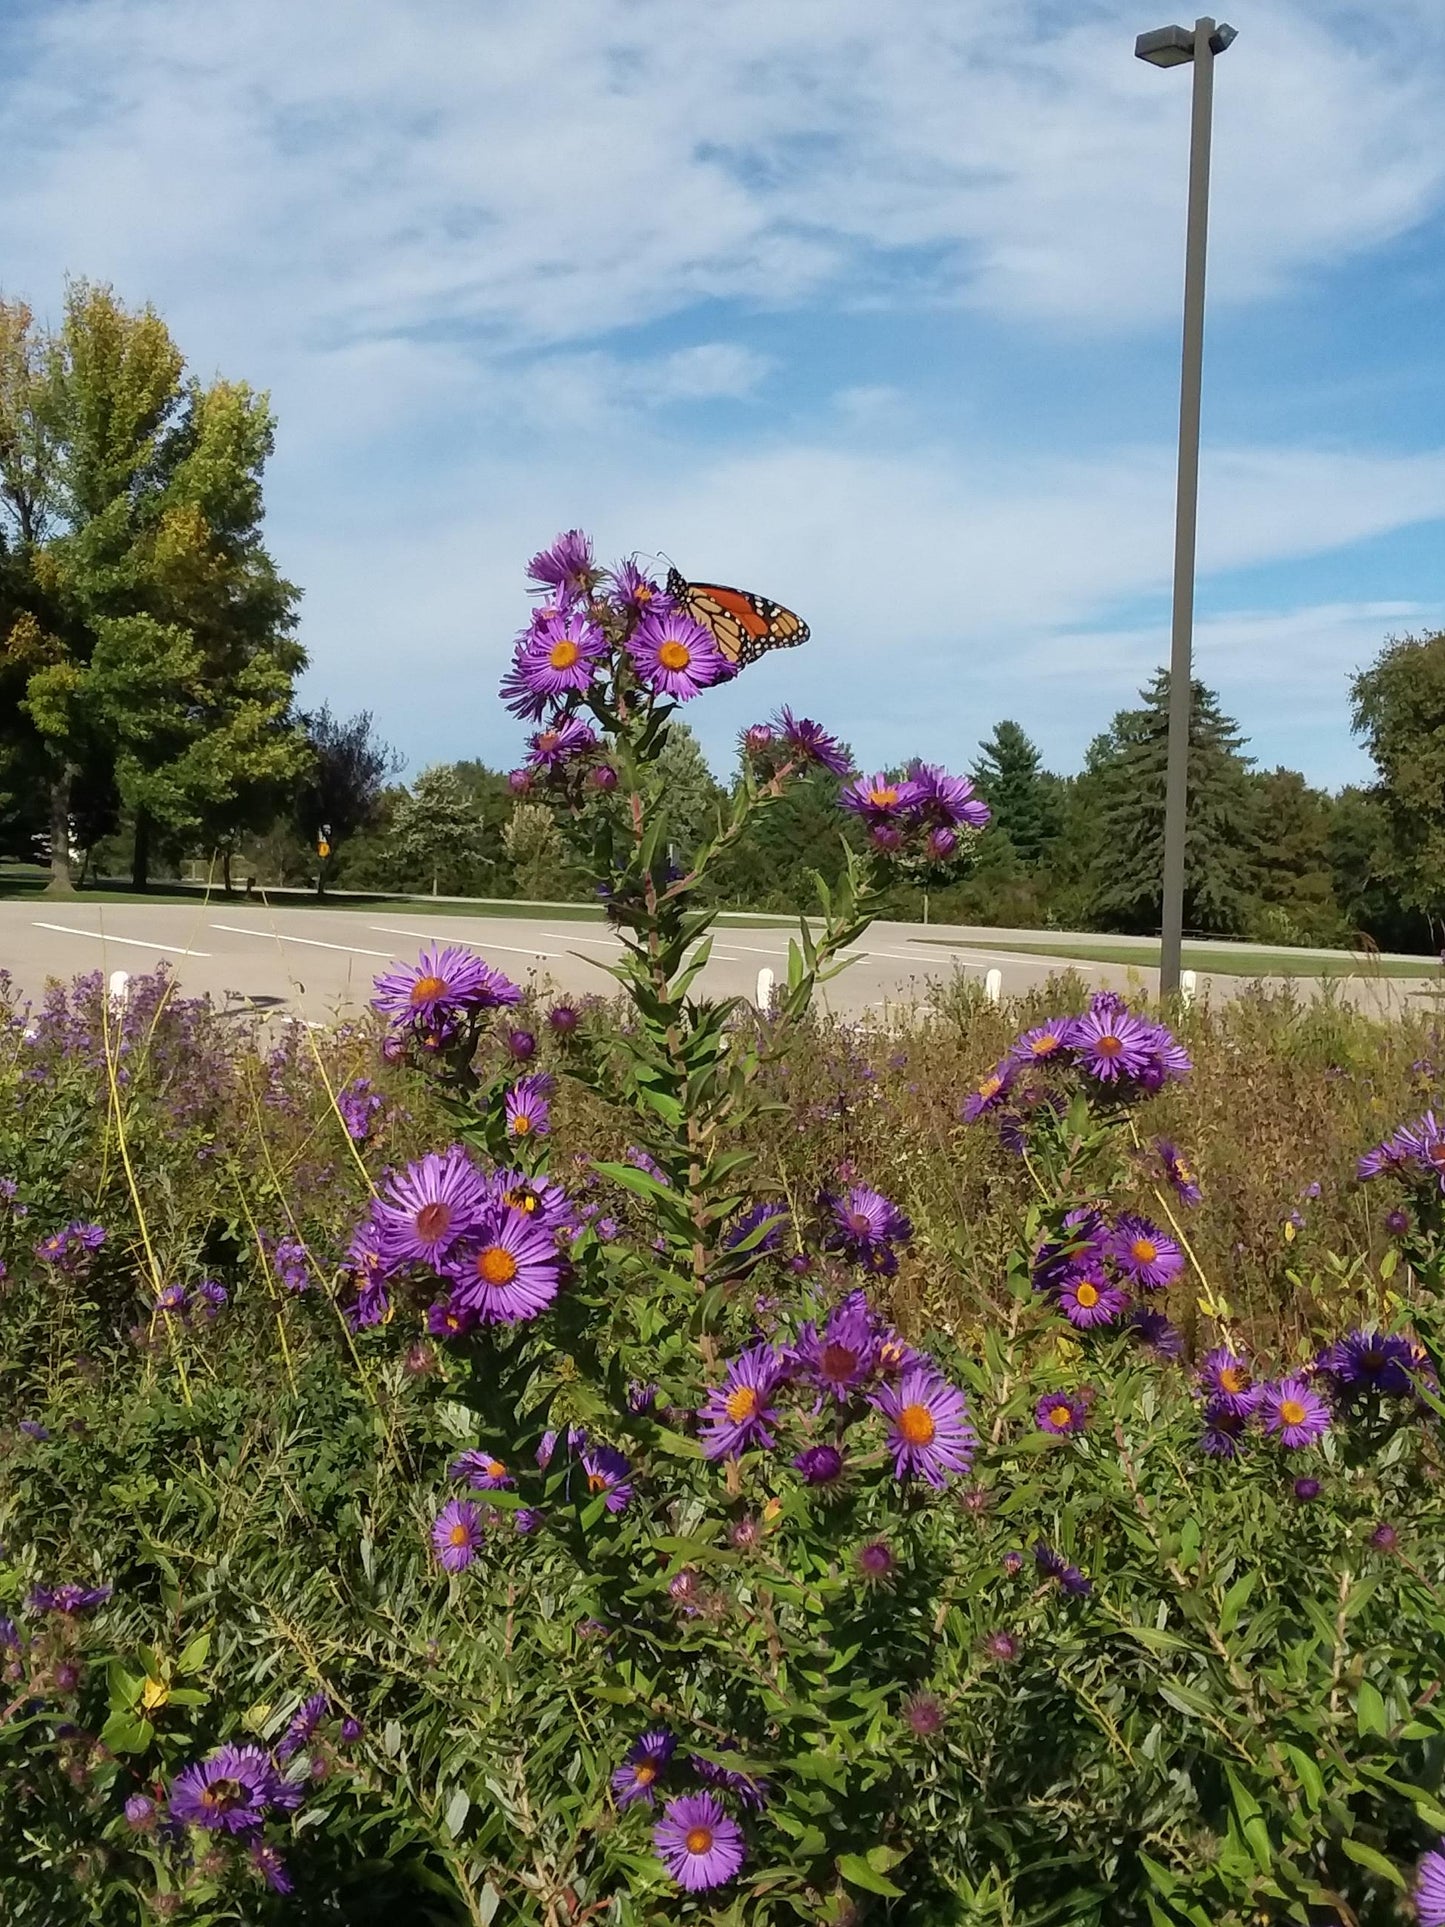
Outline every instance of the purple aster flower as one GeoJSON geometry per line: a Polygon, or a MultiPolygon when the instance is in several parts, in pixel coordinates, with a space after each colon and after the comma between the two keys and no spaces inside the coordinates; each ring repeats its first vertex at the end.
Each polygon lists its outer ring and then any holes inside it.
{"type": "Polygon", "coordinates": [[[1292,1492],[1295,1499],[1302,1503],[1308,1503],[1318,1498],[1322,1489],[1321,1482],[1313,1477],[1301,1476],[1293,1481],[1292,1492]]]}
{"type": "Polygon", "coordinates": [[[857,815],[869,826],[892,827],[916,810],[923,800],[923,792],[919,784],[907,777],[891,778],[881,771],[868,776],[858,777],[841,791],[838,799],[841,807],[857,815]]]}
{"type": "Polygon", "coordinates": [[[328,1713],[329,1703],[327,1695],[322,1692],[309,1696],[294,1715],[285,1733],[275,1749],[275,1758],[278,1763],[284,1763],[309,1742],[328,1713]]]}
{"type": "Polygon", "coordinates": [[[1109,1231],[1100,1213],[1091,1209],[1075,1209],[1066,1214],[1060,1239],[1041,1242],[1033,1257],[1033,1282],[1036,1290],[1053,1293],[1077,1274],[1098,1274],[1108,1245],[1109,1231]]]}
{"type": "Polygon", "coordinates": [[[596,1445],[583,1451],[581,1456],[589,1497],[604,1496],[605,1510],[618,1515],[626,1509],[634,1495],[630,1464],[623,1453],[610,1445],[596,1445]]]}
{"type": "Polygon", "coordinates": [[[840,1196],[825,1194],[822,1201],[828,1224],[825,1241],[829,1248],[856,1262],[865,1261],[868,1253],[877,1247],[908,1241],[912,1235],[911,1223],[902,1211],[888,1199],[866,1186],[856,1185],[840,1196]]]}
{"type": "Polygon", "coordinates": [[[353,1744],[361,1738],[363,1731],[362,1722],[351,1715],[342,1720],[340,1731],[340,1738],[343,1743],[349,1745],[353,1744]]]}
{"type": "Polygon", "coordinates": [[[425,1317],[427,1331],[433,1337],[448,1339],[459,1338],[474,1329],[479,1322],[475,1311],[468,1306],[453,1304],[449,1297],[444,1297],[428,1307],[425,1317]]]}
{"type": "Polygon", "coordinates": [[[597,746],[597,735],[590,727],[573,716],[540,729],[529,738],[529,766],[536,771],[550,771],[562,768],[566,763],[589,752],[597,746]]]}
{"type": "Polygon", "coordinates": [[[1162,1138],[1156,1141],[1155,1148],[1165,1176],[1182,1203],[1192,1206],[1200,1202],[1202,1193],[1192,1168],[1172,1142],[1162,1138]]]}
{"type": "Polygon", "coordinates": [[[564,1040],[573,1036],[578,1029],[581,1021],[580,1014],[576,1007],[569,1003],[562,1002],[552,1005],[547,1013],[547,1023],[553,1034],[564,1040]]]}
{"type": "Polygon", "coordinates": [[[1148,1062],[1153,1041],[1152,1029],[1121,1008],[1101,1009],[1096,1007],[1074,1021],[1071,1046],[1082,1068],[1102,1081],[1112,1083],[1121,1078],[1136,1078],[1148,1062]]]}
{"type": "Polygon", "coordinates": [[[1265,1430],[1275,1435],[1287,1449],[1297,1449],[1314,1444],[1329,1430],[1331,1420],[1328,1403],[1301,1377],[1291,1376],[1262,1389],[1258,1409],[1265,1430]]]}
{"type": "Polygon", "coordinates": [[[723,1237],[724,1249],[735,1251],[746,1245],[745,1256],[756,1259],[779,1249],[784,1231],[791,1220],[787,1207],[777,1202],[765,1200],[754,1205],[735,1220],[723,1237]]]}
{"type": "Polygon", "coordinates": [[[1008,1101],[1017,1078],[1017,1068],[1006,1060],[993,1068],[976,1086],[965,1101],[961,1113],[964,1122],[971,1123],[998,1110],[1008,1101]]]}
{"type": "Polygon", "coordinates": [[[1057,1304],[1070,1323],[1080,1329],[1092,1329],[1116,1322],[1129,1307],[1127,1292],[1112,1283],[1100,1272],[1091,1270],[1074,1273],[1064,1279],[1057,1291],[1057,1304]]]}
{"type": "Polygon", "coordinates": [[[917,807],[924,821],[950,830],[963,826],[980,830],[987,826],[991,813],[986,803],[975,794],[973,782],[967,777],[950,775],[939,766],[920,762],[910,765],[908,776],[918,792],[917,807]]]}
{"type": "Polygon", "coordinates": [[[172,1784],[169,1804],[171,1816],[182,1824],[237,1834],[257,1831],[271,1808],[288,1809],[300,1804],[301,1792],[279,1776],[267,1755],[257,1745],[226,1745],[178,1773],[172,1784]]]}
{"type": "Polygon", "coordinates": [[[1078,1394],[1050,1393],[1039,1398],[1035,1406],[1035,1419],[1039,1429],[1057,1435],[1071,1435],[1084,1431],[1087,1422],[1088,1408],[1086,1400],[1078,1394]]]}
{"type": "Polygon", "coordinates": [[[348,1135],[354,1142],[362,1142],[369,1136],[375,1114],[382,1108],[383,1098],[373,1088],[369,1080],[363,1077],[352,1080],[337,1093],[337,1107],[348,1135]]]}
{"type": "Polygon", "coordinates": [[[613,599],[623,612],[638,618],[655,611],[668,611],[673,605],[656,580],[640,569],[634,558],[628,558],[609,572],[613,599]]]}
{"type": "Polygon", "coordinates": [[[70,1618],[109,1602],[114,1588],[108,1584],[88,1589],[73,1582],[66,1582],[55,1588],[36,1587],[28,1597],[31,1610],[39,1612],[53,1612],[70,1618]]]}
{"type": "Polygon", "coordinates": [[[1241,1409],[1227,1398],[1214,1397],[1206,1400],[1203,1410],[1204,1427],[1199,1442],[1201,1451],[1212,1457],[1229,1460],[1238,1457],[1243,1450],[1252,1408],[1241,1409]]]}
{"type": "Polygon", "coordinates": [[[548,1100],[556,1082],[549,1073],[539,1072],[520,1079],[508,1089],[505,1098],[506,1133],[513,1138],[547,1135],[550,1131],[550,1108],[548,1100]]]}
{"type": "Polygon", "coordinates": [[[1407,1396],[1415,1390],[1415,1376],[1428,1371],[1428,1359],[1420,1347],[1402,1334],[1385,1334],[1369,1329],[1352,1331],[1324,1352],[1319,1365],[1347,1395],[1407,1396]]]}
{"type": "Polygon", "coordinates": [[[1092,1581],[1074,1564],[1066,1564],[1059,1576],[1059,1585],[1064,1592],[1073,1597],[1087,1597],[1092,1591],[1092,1581]]]}
{"type": "Polygon", "coordinates": [[[900,1480],[917,1474],[934,1487],[942,1487],[948,1476],[969,1471],[978,1439],[968,1419],[965,1396],[929,1366],[907,1371],[897,1385],[885,1384],[872,1394],[872,1402],[889,1423],[888,1446],[894,1455],[895,1474],[900,1480]]]}
{"type": "Polygon", "coordinates": [[[878,1355],[878,1367],[880,1374],[887,1378],[897,1378],[910,1369],[920,1366],[931,1366],[933,1362],[930,1356],[909,1345],[896,1331],[886,1330],[880,1333],[878,1355]]]}
{"type": "Polygon", "coordinates": [[[648,1415],[654,1410],[659,1394],[659,1388],[656,1384],[633,1381],[628,1386],[627,1401],[629,1410],[637,1415],[648,1415]]]}
{"type": "Polygon", "coordinates": [[[1042,1064],[1059,1061],[1071,1044],[1074,1019],[1060,1018],[1047,1021],[1022,1033],[1010,1048],[1008,1058],[1019,1064],[1042,1064]]]}
{"type": "Polygon", "coordinates": [[[271,1891],[284,1896],[294,1892],[294,1882],[279,1851],[271,1844],[258,1840],[252,1842],[249,1848],[249,1858],[254,1871],[260,1876],[271,1891]]]}
{"type": "MultiPolygon", "coordinates": [[[[1433,1850],[1422,1855],[1417,1871],[1413,1891],[1413,1898],[1419,1927],[1445,1927],[1445,1853],[1433,1850]]],[[[1445,1850],[1445,1840],[1441,1840],[1441,1848],[1445,1850]]]]}
{"type": "Polygon", "coordinates": [[[554,1232],[572,1226],[577,1214],[562,1187],[546,1177],[529,1175],[521,1171],[498,1171],[492,1181],[498,1202],[554,1232]]]}
{"type": "Polygon", "coordinates": [[[876,1326],[862,1292],[852,1293],[832,1312],[821,1334],[812,1322],[801,1327],[795,1351],[805,1371],[819,1389],[844,1405],[875,1373],[878,1362],[879,1339],[876,1326]]]}
{"type": "Polygon", "coordinates": [[[465,1148],[456,1144],[443,1153],[428,1153],[401,1174],[389,1173],[383,1195],[373,1203],[372,1210],[380,1250],[392,1265],[415,1262],[437,1269],[462,1241],[477,1231],[490,1203],[487,1184],[465,1148]]]}
{"type": "Polygon", "coordinates": [[[771,724],[791,760],[820,767],[840,777],[851,774],[851,761],[839,742],[818,724],[810,719],[795,717],[785,705],[771,724]]]}
{"type": "Polygon", "coordinates": [[[640,1801],[650,1805],[656,1804],[655,1784],[670,1762],[676,1747],[676,1738],[665,1729],[654,1729],[642,1734],[629,1750],[623,1763],[611,1774],[611,1784],[619,1809],[640,1801]]]}
{"type": "Polygon", "coordinates": [[[710,1792],[680,1797],[668,1803],[652,1834],[655,1851],[677,1885],[690,1893],[725,1884],[739,1872],[746,1858],[741,1830],[710,1792]]]}
{"type": "Polygon", "coordinates": [[[507,1031],[503,1039],[503,1044],[508,1056],[518,1063],[529,1061],[536,1053],[537,1041],[535,1034],[526,1028],[516,1027],[507,1031]]]}
{"type": "Polygon", "coordinates": [[[540,1529],[544,1520],[544,1515],[541,1509],[522,1507],[512,1513],[512,1521],[515,1532],[523,1536],[529,1536],[540,1529]]]}
{"type": "Polygon", "coordinates": [[[555,1299],[561,1284],[562,1262],[553,1233],[521,1212],[506,1207],[494,1210],[472,1238],[448,1260],[447,1271],[453,1281],[452,1306],[473,1312],[482,1322],[516,1323],[535,1317],[555,1299]]]}
{"type": "Polygon", "coordinates": [[[1394,1237],[1402,1237],[1412,1229],[1412,1219],[1408,1210],[1396,1207],[1386,1214],[1384,1220],[1385,1229],[1394,1237]]]}
{"type": "Polygon", "coordinates": [[[733,1793],[750,1811],[761,1812],[766,1807],[770,1786],[766,1778],[750,1775],[727,1762],[738,1757],[737,1748],[730,1747],[722,1749],[726,1758],[714,1759],[701,1754],[692,1754],[690,1764],[697,1776],[710,1786],[733,1793]]]}
{"type": "Polygon", "coordinates": [[[1044,1541],[1035,1542],[1033,1549],[1036,1568],[1040,1578],[1044,1580],[1058,1580],[1067,1568],[1067,1564],[1062,1555],[1044,1541]]]}
{"type": "Polygon", "coordinates": [[[692,699],[704,689],[729,678],[732,672],[710,632],[680,609],[644,617],[626,644],[638,677],[652,691],[682,701],[692,699]]]}
{"type": "Polygon", "coordinates": [[[558,535],[551,546],[535,554],[526,566],[529,579],[543,589],[554,591],[559,602],[570,603],[587,598],[602,575],[595,564],[591,537],[573,528],[558,535]]]}
{"type": "Polygon", "coordinates": [[[472,1501],[457,1499],[448,1502],[439,1513],[431,1529],[431,1539],[440,1564],[449,1574],[465,1570],[472,1562],[483,1539],[482,1515],[472,1501]]]}
{"type": "Polygon", "coordinates": [[[990,1659],[1002,1664],[1011,1664],[1018,1658],[1020,1643],[1016,1636],[1004,1630],[998,1630],[986,1637],[983,1643],[983,1650],[990,1659]]]}
{"type": "Polygon", "coordinates": [[[401,965],[375,978],[373,1006],[394,1022],[435,1019],[453,1013],[484,1007],[488,999],[488,968],[480,957],[459,946],[429,946],[423,949],[415,965],[401,965]]]}
{"type": "Polygon", "coordinates": [[[608,640],[596,623],[580,612],[565,614],[555,612],[541,613],[517,651],[515,666],[517,677],[533,693],[551,701],[586,691],[609,652],[608,640]]]}
{"type": "Polygon", "coordinates": [[[854,1559],[855,1569],[868,1586],[886,1586],[891,1582],[896,1572],[898,1563],[897,1556],[887,1541],[881,1538],[872,1538],[858,1548],[854,1559]]]}
{"type": "Polygon", "coordinates": [[[187,1293],[185,1287],[176,1281],[163,1287],[155,1302],[159,1311],[179,1313],[184,1311],[187,1303],[187,1293]]]}
{"type": "Polygon", "coordinates": [[[1397,1529],[1391,1523],[1383,1522],[1375,1527],[1369,1535],[1368,1542],[1373,1549],[1384,1552],[1393,1552],[1398,1548],[1399,1537],[1397,1529]]]}
{"type": "Polygon", "coordinates": [[[1407,1140],[1403,1127],[1357,1159],[1356,1174],[1358,1181],[1369,1181],[1387,1173],[1400,1173],[1410,1164],[1413,1154],[1412,1146],[1407,1140]]]}
{"type": "Polygon", "coordinates": [[[801,1474],[806,1485],[814,1487],[833,1487],[840,1481],[846,1471],[846,1461],[843,1453],[836,1445],[820,1444],[803,1450],[794,1457],[793,1465],[801,1474]]]}
{"type": "Polygon", "coordinates": [[[23,1435],[36,1442],[43,1442],[48,1441],[51,1435],[47,1427],[38,1421],[27,1419],[20,1421],[18,1428],[23,1435]]]}
{"type": "Polygon", "coordinates": [[[1202,1361],[1198,1375],[1200,1383],[1210,1401],[1245,1419],[1252,1414],[1259,1402],[1260,1391],[1246,1362],[1227,1348],[1219,1347],[1210,1351],[1202,1361]]]}
{"type": "Polygon", "coordinates": [[[776,1443],[770,1428],[777,1418],[770,1401],[789,1371],[788,1362],[765,1343],[748,1348],[728,1365],[723,1385],[710,1390],[700,1413],[703,1455],[711,1459],[735,1457],[752,1445],[770,1448],[776,1443]]]}
{"type": "Polygon", "coordinates": [[[1193,1066],[1189,1054],[1165,1026],[1148,1023],[1145,1027],[1147,1034],[1146,1061],[1135,1074],[1141,1086],[1151,1092],[1161,1089],[1165,1083],[1179,1080],[1191,1073],[1193,1066]]]}
{"type": "Polygon", "coordinates": [[[342,1308],[342,1315],[348,1327],[353,1333],[379,1326],[387,1322],[392,1310],[388,1288],[382,1281],[359,1285],[355,1300],[342,1308]]]}
{"type": "Polygon", "coordinates": [[[489,1453],[476,1450],[469,1450],[459,1455],[448,1468],[448,1477],[455,1479],[465,1479],[474,1489],[493,1490],[512,1488],[516,1482],[503,1462],[489,1453]]]}
{"type": "Polygon", "coordinates": [[[124,1804],[124,1816],[128,1825],[135,1831],[149,1831],[154,1827],[156,1818],[156,1802],[144,1794],[137,1793],[128,1797],[124,1804]]]}
{"type": "Polygon", "coordinates": [[[1161,1363],[1172,1362],[1182,1356],[1184,1345],[1183,1333],[1161,1312],[1141,1305],[1131,1312],[1129,1322],[1137,1342],[1161,1363]]]}
{"type": "Polygon", "coordinates": [[[1131,1214],[1121,1218],[1110,1241],[1109,1251],[1115,1265],[1126,1278],[1149,1291],[1165,1287],[1182,1272],[1184,1263],[1183,1253],[1178,1243],[1145,1218],[1131,1214]]]}

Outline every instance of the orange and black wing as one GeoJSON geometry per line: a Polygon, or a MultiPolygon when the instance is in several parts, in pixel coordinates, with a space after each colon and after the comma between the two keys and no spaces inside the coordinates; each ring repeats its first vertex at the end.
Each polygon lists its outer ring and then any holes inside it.
{"type": "Polygon", "coordinates": [[[690,582],[673,568],[667,579],[667,595],[711,633],[727,661],[741,669],[773,649],[798,646],[809,638],[809,627],[796,613],[765,597],[718,584],[690,582]]]}

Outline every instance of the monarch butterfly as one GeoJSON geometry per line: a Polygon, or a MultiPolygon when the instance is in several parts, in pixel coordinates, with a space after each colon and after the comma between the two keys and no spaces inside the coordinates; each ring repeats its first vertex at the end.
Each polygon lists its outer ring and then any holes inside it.
{"type": "Polygon", "coordinates": [[[789,609],[760,595],[716,584],[688,582],[676,568],[669,569],[666,593],[689,615],[710,632],[726,660],[736,668],[745,667],[772,649],[795,647],[809,639],[809,625],[789,609]]]}

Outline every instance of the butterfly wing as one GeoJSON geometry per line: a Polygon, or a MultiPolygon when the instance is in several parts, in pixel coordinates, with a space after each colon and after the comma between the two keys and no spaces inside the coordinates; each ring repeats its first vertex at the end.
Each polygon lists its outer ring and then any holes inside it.
{"type": "Polygon", "coordinates": [[[741,669],[771,650],[797,646],[809,639],[809,626],[792,611],[766,597],[718,584],[687,581],[676,569],[669,570],[667,594],[695,620],[710,631],[727,662],[741,669]]]}

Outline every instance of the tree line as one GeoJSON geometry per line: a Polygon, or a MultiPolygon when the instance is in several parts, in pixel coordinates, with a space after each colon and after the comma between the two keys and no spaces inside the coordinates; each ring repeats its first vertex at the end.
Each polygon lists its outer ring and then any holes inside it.
{"type": "MultiPolygon", "coordinates": [[[[127,872],[135,890],[197,862],[229,890],[236,870],[262,884],[570,899],[587,888],[547,807],[513,793],[504,774],[473,760],[425,769],[407,786],[370,716],[301,710],[294,685],[307,660],[296,634],[300,590],[280,575],[262,540],[262,479],[276,433],[268,398],[238,381],[197,379],[154,309],[128,310],[106,286],[70,284],[58,326],[42,327],[22,301],[0,299],[0,855],[48,851],[52,890],[127,872]]],[[[1328,793],[1288,768],[1260,769],[1214,691],[1194,685],[1185,922],[1195,932],[1290,943],[1434,949],[1445,912],[1445,633],[1392,639],[1352,683],[1353,722],[1376,763],[1377,782],[1328,793]]],[[[926,911],[941,920],[1145,932],[1158,929],[1169,677],[1161,671],[1092,743],[1078,773],[1051,773],[1019,723],[1002,720],[975,755],[972,775],[994,814],[970,876],[931,898],[926,911]]],[[[832,882],[843,863],[839,820],[826,780],[802,780],[726,856],[713,887],[736,906],[787,911],[812,904],[815,872],[832,882]]],[[[674,828],[680,846],[705,833],[725,794],[690,732],[677,725],[668,750],[674,828]]],[[[921,893],[900,887],[894,913],[923,915],[921,893]]]]}

